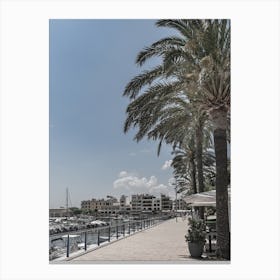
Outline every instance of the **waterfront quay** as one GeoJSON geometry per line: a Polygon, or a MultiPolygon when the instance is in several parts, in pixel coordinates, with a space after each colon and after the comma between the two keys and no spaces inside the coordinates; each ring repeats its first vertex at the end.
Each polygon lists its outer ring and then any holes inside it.
{"type": "Polygon", "coordinates": [[[181,217],[167,220],[155,226],[139,232],[135,234],[114,242],[106,244],[105,246],[99,247],[78,257],[73,257],[63,261],[59,261],[62,263],[76,264],[83,263],[87,264],[96,263],[108,263],[128,262],[136,263],[134,262],[146,263],[157,262],[162,263],[166,262],[170,263],[175,262],[175,263],[198,262],[206,262],[202,259],[191,259],[185,240],[185,235],[187,231],[187,219],[181,217]]]}
{"type": "Polygon", "coordinates": [[[102,226],[105,222],[97,221],[93,221],[94,225],[98,226],[95,228],[74,231],[70,232],[54,234],[50,235],[49,250],[49,261],[69,259],[69,257],[77,256],[82,254],[89,250],[90,251],[111,242],[115,241],[157,225],[170,217],[166,216],[160,216],[147,219],[138,220],[130,220],[123,222],[116,220],[113,226],[111,222],[109,226],[102,226]]]}

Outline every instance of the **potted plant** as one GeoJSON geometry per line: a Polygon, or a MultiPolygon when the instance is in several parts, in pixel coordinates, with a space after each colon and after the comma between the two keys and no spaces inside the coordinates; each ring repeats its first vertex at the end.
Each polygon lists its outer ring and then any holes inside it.
{"type": "Polygon", "coordinates": [[[201,257],[201,255],[202,255],[206,237],[206,228],[205,223],[201,220],[197,220],[189,218],[189,227],[187,235],[185,237],[188,244],[189,251],[192,257],[201,257]]]}

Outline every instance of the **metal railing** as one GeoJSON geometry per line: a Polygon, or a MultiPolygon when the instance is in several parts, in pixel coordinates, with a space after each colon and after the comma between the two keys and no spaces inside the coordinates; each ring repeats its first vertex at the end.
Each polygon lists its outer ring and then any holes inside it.
{"type": "Polygon", "coordinates": [[[167,216],[162,216],[148,219],[140,220],[133,220],[128,222],[124,222],[111,226],[105,226],[96,228],[86,229],[50,235],[49,246],[50,246],[49,253],[49,260],[53,260],[59,258],[67,258],[74,253],[86,251],[97,247],[106,242],[110,242],[124,237],[146,229],[156,225],[169,218],[167,216]]]}

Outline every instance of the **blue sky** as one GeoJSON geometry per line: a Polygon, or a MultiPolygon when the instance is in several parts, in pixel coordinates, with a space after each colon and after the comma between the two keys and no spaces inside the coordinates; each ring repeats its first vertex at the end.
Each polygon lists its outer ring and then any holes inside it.
{"type": "Polygon", "coordinates": [[[172,170],[165,164],[171,157],[169,147],[163,147],[160,157],[156,155],[157,143],[144,140],[138,144],[133,139],[133,130],[127,134],[123,134],[123,126],[128,99],[122,96],[125,85],[136,75],[158,62],[153,60],[140,69],[135,63],[135,59],[138,52],[155,41],[173,33],[168,29],[155,27],[155,20],[50,20],[50,208],[59,207],[65,205],[65,190],[69,187],[72,206],[80,206],[80,200],[104,197],[108,194],[116,195],[149,192],[157,195],[162,192],[172,194],[174,190],[167,184],[172,175],[172,170]]]}

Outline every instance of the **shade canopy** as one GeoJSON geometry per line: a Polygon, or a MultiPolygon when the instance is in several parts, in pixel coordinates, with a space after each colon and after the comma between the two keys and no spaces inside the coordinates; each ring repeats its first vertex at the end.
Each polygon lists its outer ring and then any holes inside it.
{"type": "MultiPolygon", "coordinates": [[[[210,190],[212,191],[203,192],[190,195],[183,198],[190,206],[216,206],[216,190],[210,190]]],[[[230,187],[228,190],[229,200],[230,202],[230,187]]]]}

